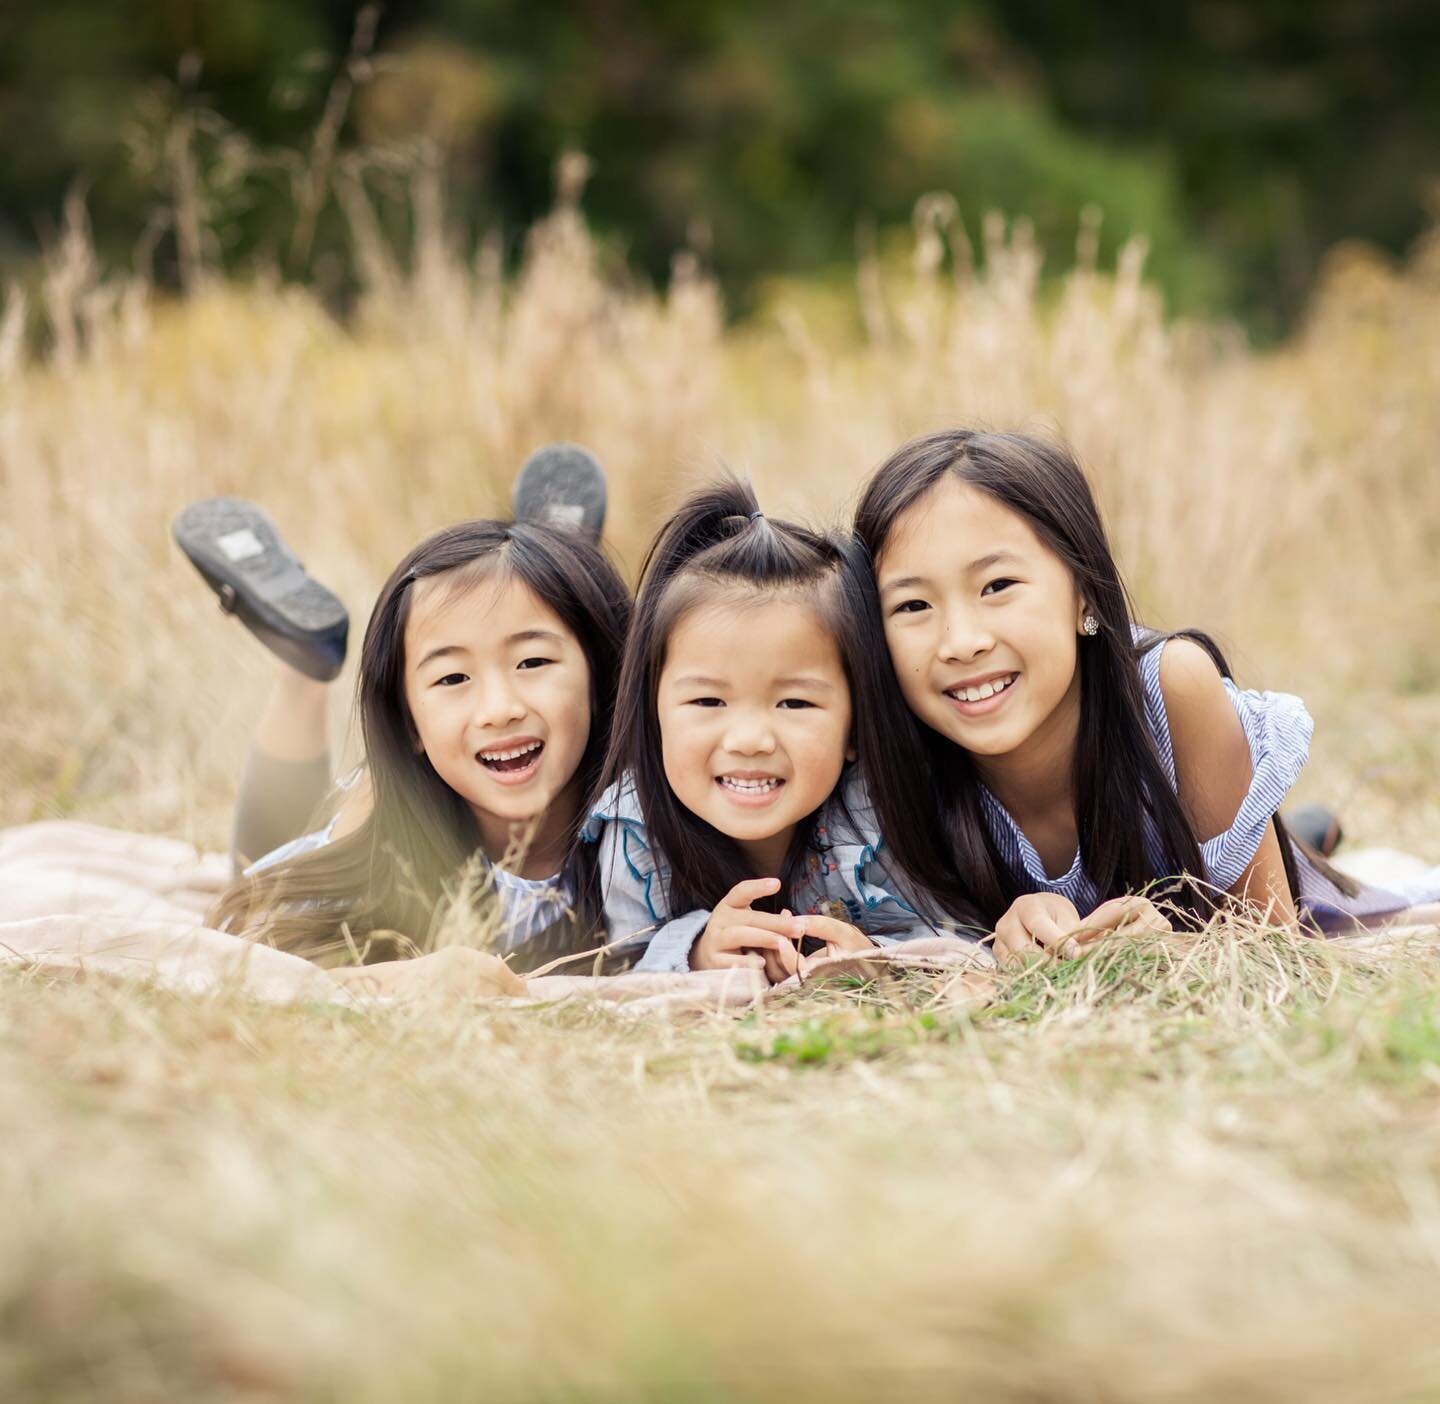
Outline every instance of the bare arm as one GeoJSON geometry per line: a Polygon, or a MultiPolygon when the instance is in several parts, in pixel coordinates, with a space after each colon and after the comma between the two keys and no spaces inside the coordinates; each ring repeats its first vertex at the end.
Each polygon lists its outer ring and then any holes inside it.
{"type": "MultiPolygon", "coordinates": [[[[1166,643],[1160,660],[1160,681],[1169,720],[1179,799],[1201,842],[1225,831],[1234,822],[1254,776],[1246,734],[1212,658],[1198,645],[1182,638],[1166,643]]],[[[1287,879],[1278,834],[1272,821],[1251,862],[1229,892],[1268,912],[1273,922],[1293,926],[1299,922],[1287,879]]]]}

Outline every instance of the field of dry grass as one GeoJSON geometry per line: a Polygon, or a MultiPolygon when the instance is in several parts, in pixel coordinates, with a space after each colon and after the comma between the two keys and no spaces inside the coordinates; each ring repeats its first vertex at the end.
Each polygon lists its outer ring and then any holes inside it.
{"type": "MultiPolygon", "coordinates": [[[[1074,964],[1006,974],[985,1010],[947,1008],[924,981],[807,996],[739,1020],[638,1021],[613,1010],[285,1010],[11,976],[0,982],[0,1059],[8,1151],[0,1159],[0,1397],[20,1399],[684,1399],[1343,1400],[1440,1398],[1440,975],[1430,942],[1376,954],[1219,929],[1197,946],[1112,950],[1074,964]]],[[[432,196],[418,202],[419,255],[402,265],[352,216],[368,258],[365,295],[345,328],[294,287],[203,284],[183,304],[95,274],[80,232],[54,254],[41,300],[0,302],[1,824],[64,815],[223,846],[238,761],[269,676],[265,657],[216,607],[168,543],[168,520],[190,498],[227,491],[260,499],[359,618],[394,558],[445,519],[500,510],[518,461],[547,438],[589,443],[611,470],[614,549],[631,566],[675,493],[718,462],[749,472],[774,510],[838,517],[868,469],[906,435],[957,421],[1063,430],[1094,473],[1118,548],[1148,617],[1218,632],[1246,682],[1305,694],[1321,723],[1304,794],[1340,804],[1352,836],[1440,857],[1439,498],[1430,461],[1440,441],[1440,245],[1393,269],[1356,250],[1337,256],[1300,333],[1262,356],[1228,330],[1167,324],[1134,255],[1112,274],[1079,260],[1058,291],[1042,290],[1024,229],[971,228],[972,252],[940,201],[921,206],[912,265],[867,269],[851,311],[782,291],[763,325],[727,328],[713,286],[685,259],[662,295],[611,275],[570,208],[534,232],[522,273],[503,282],[492,251],[469,264],[447,250],[432,196]],[[25,322],[45,328],[47,354],[27,351],[25,322]]]]}

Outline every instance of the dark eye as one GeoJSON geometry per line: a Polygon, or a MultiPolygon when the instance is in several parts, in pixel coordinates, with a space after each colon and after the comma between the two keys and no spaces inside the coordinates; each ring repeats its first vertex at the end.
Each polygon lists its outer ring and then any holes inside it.
{"type": "Polygon", "coordinates": [[[699,697],[701,698],[692,699],[689,705],[714,708],[724,706],[723,700],[715,697],[699,697]]]}
{"type": "Polygon", "coordinates": [[[982,596],[1000,592],[1018,583],[1010,578],[999,578],[987,583],[980,592],[982,596]]]}
{"type": "Polygon", "coordinates": [[[891,614],[895,615],[920,612],[929,608],[927,601],[917,599],[905,600],[893,608],[891,614]]]}
{"type": "Polygon", "coordinates": [[[444,687],[453,687],[468,681],[467,675],[458,672],[441,676],[431,686],[444,687]]]}
{"type": "Polygon", "coordinates": [[[555,660],[542,657],[533,657],[522,660],[517,666],[517,670],[527,670],[545,666],[554,662],[555,660]]]}
{"type": "Polygon", "coordinates": [[[796,698],[787,698],[780,701],[776,706],[786,709],[802,709],[814,707],[816,704],[806,699],[796,698]]]}

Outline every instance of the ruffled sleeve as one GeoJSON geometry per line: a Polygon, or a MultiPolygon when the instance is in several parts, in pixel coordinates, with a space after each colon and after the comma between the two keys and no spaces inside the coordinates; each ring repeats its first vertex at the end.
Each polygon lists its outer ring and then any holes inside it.
{"type": "Polygon", "coordinates": [[[668,873],[649,843],[643,815],[632,783],[628,778],[608,788],[591,811],[580,833],[585,841],[599,844],[598,870],[608,942],[645,942],[645,952],[633,968],[645,971],[687,972],[691,947],[708,922],[709,913],[703,910],[672,917],[667,907],[668,873]]]}
{"type": "Polygon", "coordinates": [[[816,835],[819,864],[820,902],[845,919],[882,945],[937,934],[945,926],[936,914],[925,912],[919,896],[911,894],[891,866],[867,790],[857,771],[852,770],[841,787],[839,801],[833,799],[822,808],[816,835]]]}
{"type": "MultiPolygon", "coordinates": [[[[1307,759],[1314,723],[1301,698],[1285,693],[1241,689],[1227,678],[1223,684],[1245,732],[1253,770],[1250,784],[1230,827],[1200,844],[1209,883],[1226,891],[1238,882],[1256,854],[1273,819],[1295,783],[1307,759]]],[[[1172,783],[1176,781],[1173,754],[1159,681],[1159,645],[1142,658],[1142,676],[1153,725],[1172,783]]]]}

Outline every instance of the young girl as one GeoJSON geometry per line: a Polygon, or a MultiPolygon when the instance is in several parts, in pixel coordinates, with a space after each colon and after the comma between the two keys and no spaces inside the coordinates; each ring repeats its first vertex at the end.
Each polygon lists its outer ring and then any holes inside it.
{"type": "Polygon", "coordinates": [[[859,738],[875,808],[895,863],[955,916],[979,913],[1003,953],[1043,946],[1073,951],[1076,930],[1165,928],[1168,924],[1139,892],[1159,880],[1162,893],[1202,917],[1218,889],[1288,924],[1302,920],[1324,928],[1400,912],[1407,899],[1351,883],[1288,837],[1276,815],[1307,756],[1312,721],[1297,697],[1237,690],[1217,648],[1201,634],[1162,636],[1138,632],[1087,481],[1066,451],[1026,436],[957,431],[934,434],[901,447],[872,477],[856,514],[855,533],[874,570],[867,594],[871,627],[882,628],[894,675],[876,682],[879,704],[860,718],[859,738]]]}
{"type": "Polygon", "coordinates": [[[446,528],[421,543],[398,565],[380,593],[367,630],[360,663],[359,704],[369,786],[363,804],[343,810],[329,825],[261,861],[223,897],[212,920],[239,930],[260,927],[277,944],[310,956],[346,948],[341,925],[369,960],[393,955],[396,935],[422,945],[462,869],[477,852],[489,869],[502,914],[502,947],[521,971],[588,939],[600,916],[592,850],[576,844],[577,828],[599,777],[629,610],[625,585],[598,548],[573,534],[540,524],[477,520],[446,528]]]}
{"type": "Polygon", "coordinates": [[[777,980],[797,971],[802,950],[855,950],[933,931],[898,893],[854,771],[852,688],[862,641],[851,579],[840,540],[762,515],[748,486],[729,481],[689,498],[658,538],[645,564],[623,665],[606,793],[589,818],[586,835],[597,843],[606,922],[612,940],[652,932],[639,970],[677,970],[752,965],[777,980]]]}
{"type": "MultiPolygon", "coordinates": [[[[276,657],[279,666],[247,756],[236,799],[232,851],[237,870],[301,835],[332,791],[328,735],[329,686],[342,670],[350,622],[342,601],[307,572],[262,508],[241,499],[222,497],[191,503],[174,521],[173,532],[178,545],[217,594],[225,612],[238,618],[276,657]]],[[[569,530],[593,545],[600,541],[608,497],[604,472],[596,458],[580,445],[560,443],[541,446],[523,464],[513,488],[513,519],[569,530]]],[[[356,777],[352,811],[366,794],[364,778],[356,777]]]]}

